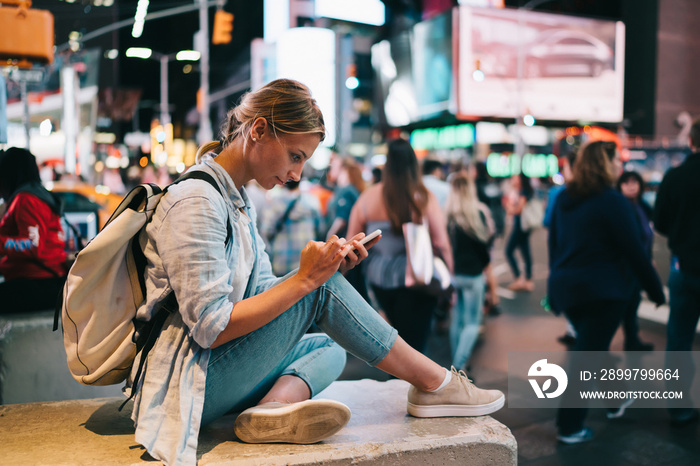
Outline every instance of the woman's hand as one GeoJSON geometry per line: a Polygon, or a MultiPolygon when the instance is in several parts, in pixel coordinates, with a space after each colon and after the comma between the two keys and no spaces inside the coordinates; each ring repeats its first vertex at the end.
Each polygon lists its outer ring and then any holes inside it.
{"type": "Polygon", "coordinates": [[[362,232],[357,234],[346,243],[349,249],[344,261],[340,263],[339,271],[344,274],[353,268],[368,257],[368,250],[376,244],[382,236],[380,235],[365,244],[360,244],[360,240],[366,236],[362,232]]]}
{"type": "Polygon", "coordinates": [[[311,289],[316,289],[324,283],[338,270],[341,263],[347,255],[349,250],[346,240],[333,235],[327,242],[310,241],[301,252],[300,265],[296,275],[310,285],[311,289]]]}

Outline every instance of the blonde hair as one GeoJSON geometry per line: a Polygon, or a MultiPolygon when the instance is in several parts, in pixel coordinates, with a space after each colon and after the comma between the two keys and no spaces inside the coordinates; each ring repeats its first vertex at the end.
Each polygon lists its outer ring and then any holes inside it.
{"type": "Polygon", "coordinates": [[[451,177],[450,185],[451,188],[447,199],[446,210],[448,221],[452,221],[458,225],[462,230],[470,236],[484,243],[488,242],[491,236],[491,232],[485,220],[488,218],[485,210],[478,199],[475,184],[467,174],[460,172],[451,177]],[[484,216],[482,219],[482,212],[484,216]]]}
{"type": "Polygon", "coordinates": [[[273,134],[278,139],[280,135],[297,134],[319,134],[322,141],[325,137],[325,125],[322,113],[316,101],[311,95],[310,89],[300,82],[288,79],[279,79],[270,82],[256,91],[249,92],[242,97],[239,104],[228,112],[226,120],[220,129],[221,139],[204,144],[197,151],[196,160],[199,161],[202,155],[210,151],[219,152],[237,137],[244,137],[244,148],[248,142],[245,135],[249,133],[256,118],[265,118],[273,134]]]}

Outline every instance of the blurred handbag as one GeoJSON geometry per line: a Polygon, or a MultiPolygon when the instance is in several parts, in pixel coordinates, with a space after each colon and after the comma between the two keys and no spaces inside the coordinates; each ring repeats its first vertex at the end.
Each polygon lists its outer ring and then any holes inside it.
{"type": "Polygon", "coordinates": [[[426,222],[420,223],[407,222],[402,225],[405,240],[407,257],[405,279],[405,286],[413,288],[423,288],[429,293],[440,296],[452,294],[453,289],[451,275],[444,261],[440,258],[434,256],[430,233],[426,222]]]}
{"type": "Polygon", "coordinates": [[[534,198],[527,201],[524,206],[520,215],[521,221],[521,227],[523,231],[530,231],[542,227],[544,218],[545,210],[543,204],[540,200],[534,198]]]}

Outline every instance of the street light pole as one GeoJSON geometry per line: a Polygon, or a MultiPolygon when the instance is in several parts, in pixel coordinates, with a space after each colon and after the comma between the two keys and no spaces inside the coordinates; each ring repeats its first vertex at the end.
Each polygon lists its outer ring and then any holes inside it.
{"type": "Polygon", "coordinates": [[[167,55],[157,54],[160,61],[160,115],[161,125],[165,126],[170,123],[170,116],[168,106],[168,62],[172,59],[173,55],[167,55]]]}
{"type": "Polygon", "coordinates": [[[200,126],[198,134],[198,143],[203,144],[213,139],[213,134],[210,116],[209,87],[209,26],[208,5],[206,0],[199,0],[200,3],[199,16],[201,44],[201,49],[197,50],[201,53],[200,69],[201,73],[200,89],[201,95],[200,101],[201,103],[200,126]]]}
{"type": "Polygon", "coordinates": [[[164,54],[152,51],[151,49],[134,47],[130,48],[126,51],[126,57],[134,57],[144,59],[151,58],[160,62],[160,123],[164,126],[172,122],[169,112],[169,106],[168,99],[169,87],[168,68],[169,62],[175,59],[179,61],[196,61],[200,59],[200,55],[196,52],[192,51],[182,51],[172,54],[164,54]]]}

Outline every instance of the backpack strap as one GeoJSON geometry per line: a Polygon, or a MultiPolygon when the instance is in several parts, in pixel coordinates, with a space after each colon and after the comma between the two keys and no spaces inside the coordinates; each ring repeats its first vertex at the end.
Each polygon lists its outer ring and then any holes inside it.
{"type": "Polygon", "coordinates": [[[140,380],[147,357],[159,337],[166,319],[178,310],[178,304],[173,290],[164,299],[157,304],[157,310],[150,321],[146,322],[142,328],[144,336],[136,340],[137,351],[142,353],[136,373],[132,382],[131,392],[128,398],[119,406],[118,411],[122,410],[128,401],[132,400],[136,394],[138,386],[138,381],[140,380]]]}

